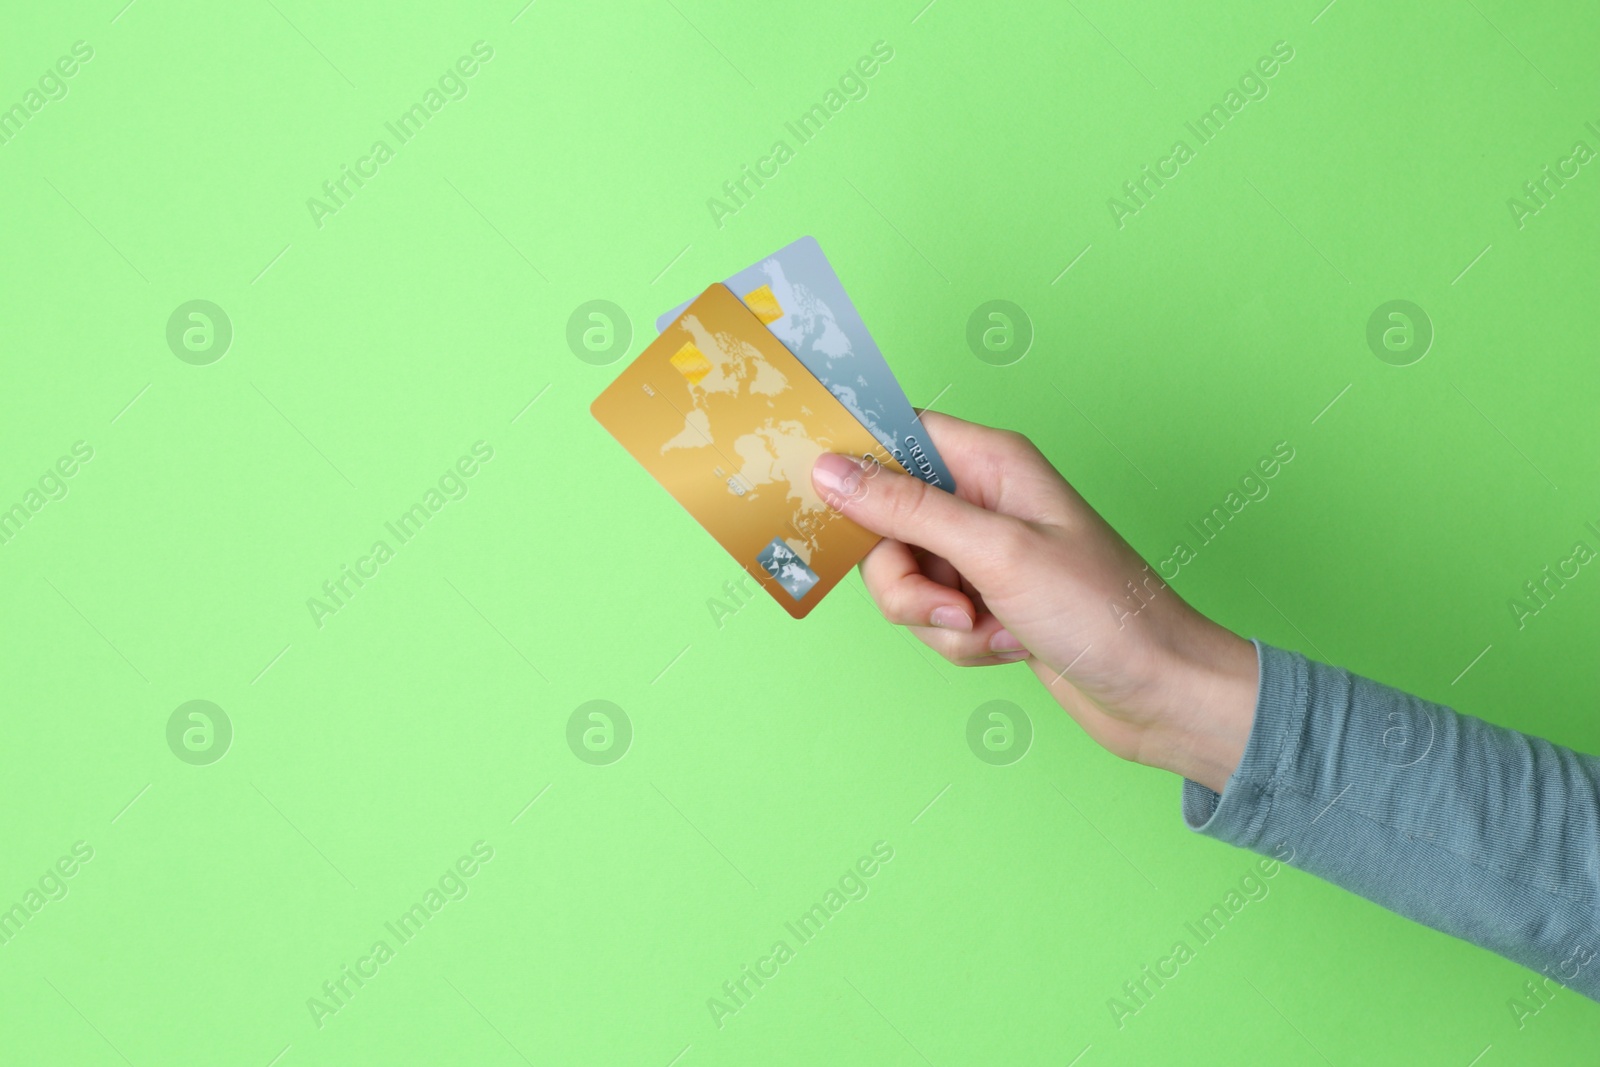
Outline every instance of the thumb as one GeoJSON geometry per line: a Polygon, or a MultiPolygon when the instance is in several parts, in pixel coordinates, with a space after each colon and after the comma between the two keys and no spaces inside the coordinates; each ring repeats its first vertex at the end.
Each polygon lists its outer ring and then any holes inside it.
{"type": "Polygon", "coordinates": [[[944,557],[976,583],[982,583],[984,577],[1003,556],[1019,525],[1014,518],[983,509],[910,475],[894,471],[873,460],[863,462],[851,456],[825,452],[817,458],[811,475],[814,487],[829,506],[866,529],[895,540],[916,545],[944,557]]]}

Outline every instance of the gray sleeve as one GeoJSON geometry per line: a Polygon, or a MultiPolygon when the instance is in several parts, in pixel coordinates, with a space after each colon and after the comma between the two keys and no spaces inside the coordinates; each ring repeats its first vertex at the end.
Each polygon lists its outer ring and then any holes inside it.
{"type": "Polygon", "coordinates": [[[1260,685],[1255,717],[1241,763],[1220,794],[1185,778],[1181,812],[1189,829],[1279,859],[1425,925],[1495,951],[1595,1000],[1600,994],[1600,759],[1510,730],[1253,639],[1258,655],[1260,685]]]}

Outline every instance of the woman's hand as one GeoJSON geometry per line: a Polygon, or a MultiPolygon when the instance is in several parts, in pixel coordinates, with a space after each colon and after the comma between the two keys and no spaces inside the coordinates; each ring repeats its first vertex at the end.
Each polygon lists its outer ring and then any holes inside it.
{"type": "Polygon", "coordinates": [[[959,485],[953,496],[916,478],[837,454],[819,456],[812,481],[824,500],[854,522],[885,537],[860,564],[863,580],[882,613],[955,664],[980,666],[1024,660],[1060,704],[1096,742],[1122,758],[1174,771],[1220,793],[1242,754],[1254,716],[1258,667],[1253,646],[1188,606],[1082,498],[1025,436],[926,410],[920,417],[959,485]]]}

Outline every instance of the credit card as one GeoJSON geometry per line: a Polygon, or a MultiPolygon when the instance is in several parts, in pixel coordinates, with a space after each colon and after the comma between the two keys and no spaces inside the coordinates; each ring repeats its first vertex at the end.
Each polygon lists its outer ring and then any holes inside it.
{"type": "MultiPolygon", "coordinates": [[[[932,485],[953,492],[956,483],[926,433],[899,384],[816,240],[807,235],[728,279],[727,286],[886,449],[910,472],[932,485]]],[[[659,317],[657,329],[662,331],[689,305],[684,305],[659,317]]]]}
{"type": "Polygon", "coordinates": [[[889,469],[905,469],[724,285],[714,284],[686,308],[591,404],[591,413],[792,617],[805,617],[881,538],[829,508],[812,487],[811,468],[824,450],[874,458],[889,469]]]}

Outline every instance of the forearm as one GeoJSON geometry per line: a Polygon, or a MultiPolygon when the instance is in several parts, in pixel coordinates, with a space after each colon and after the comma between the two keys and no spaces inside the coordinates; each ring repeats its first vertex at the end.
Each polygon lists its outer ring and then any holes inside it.
{"type": "Polygon", "coordinates": [[[1237,766],[1220,793],[1189,778],[1183,785],[1183,814],[1189,828],[1239,846],[1273,855],[1416,921],[1495,951],[1600,1000],[1600,760],[1463,714],[1291,652],[1259,643],[1259,689],[1249,736],[1237,766]]]}

